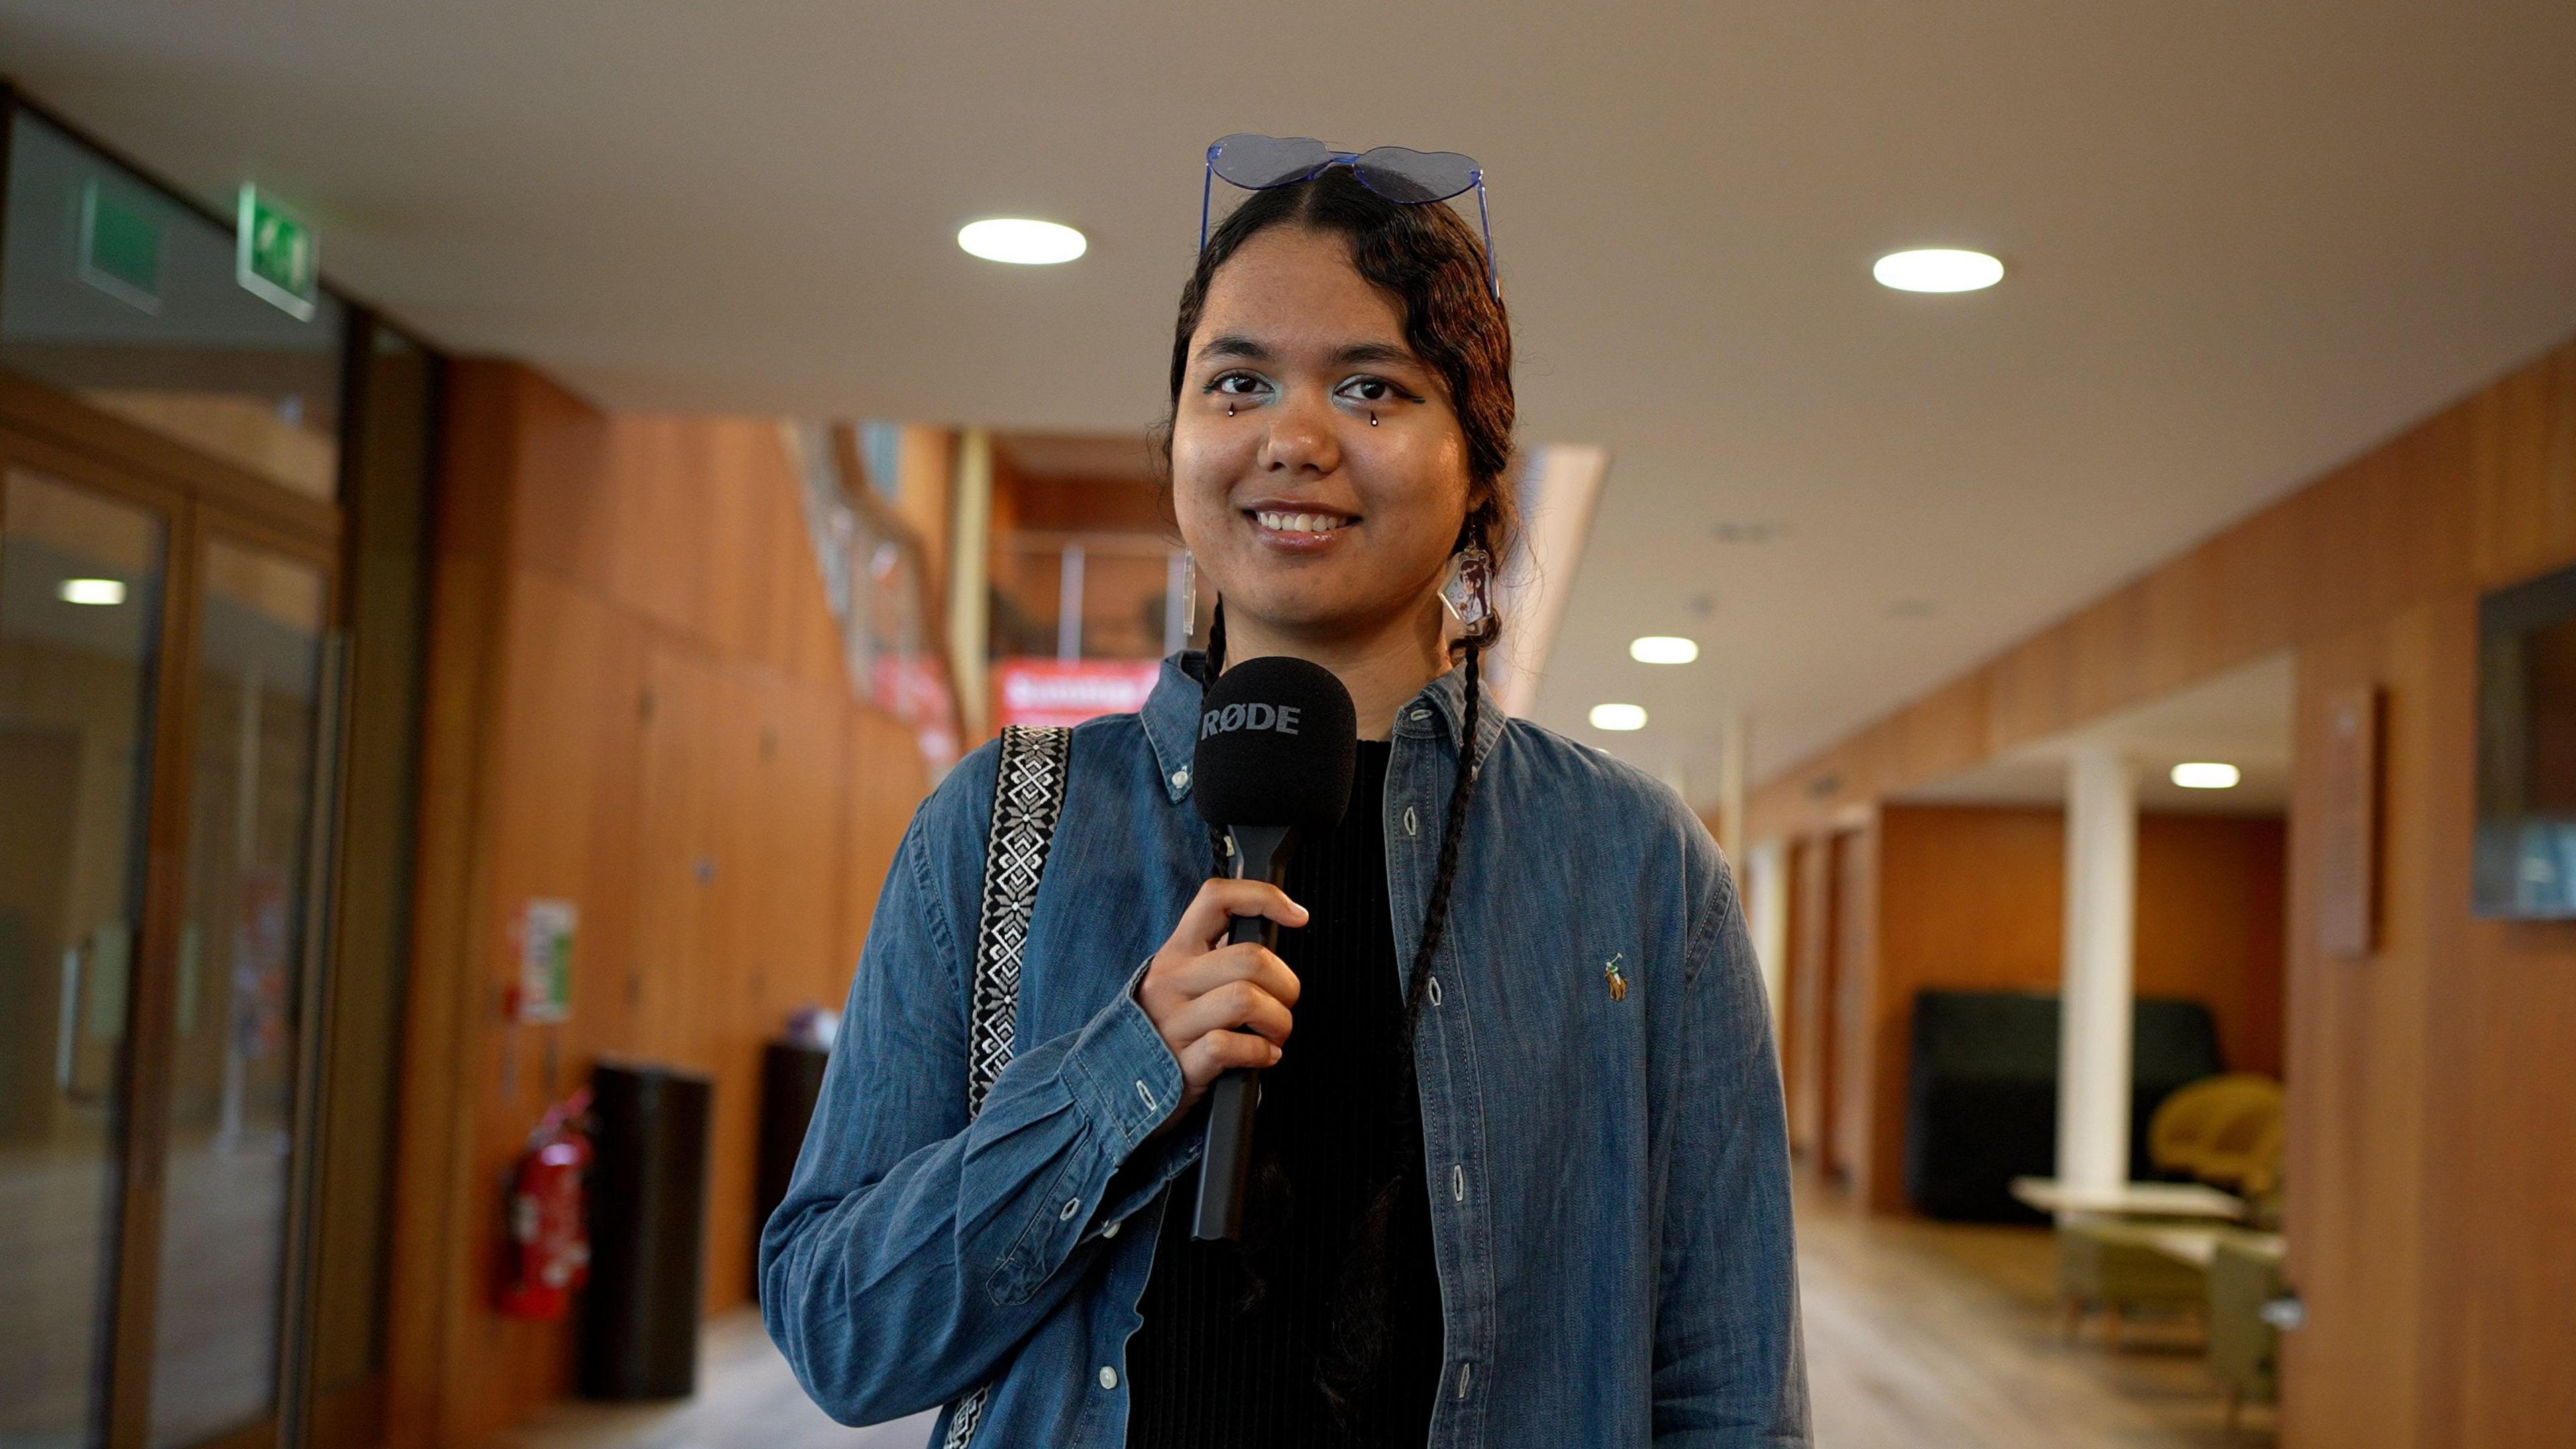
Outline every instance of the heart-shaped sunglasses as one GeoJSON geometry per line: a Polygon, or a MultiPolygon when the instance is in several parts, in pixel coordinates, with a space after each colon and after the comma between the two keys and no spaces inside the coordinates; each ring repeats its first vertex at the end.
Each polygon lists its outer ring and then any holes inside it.
{"type": "Polygon", "coordinates": [[[1450,152],[1423,152],[1396,146],[1378,146],[1363,152],[1334,151],[1312,137],[1280,138],[1248,133],[1227,136],[1208,146],[1203,184],[1200,250],[1205,250],[1213,179],[1221,179],[1246,190],[1266,190],[1309,179],[1336,165],[1348,165],[1364,186],[1387,200],[1409,205],[1444,201],[1473,189],[1476,195],[1487,263],[1489,290],[1498,302],[1500,297],[1482,169],[1472,157],[1450,152]]]}

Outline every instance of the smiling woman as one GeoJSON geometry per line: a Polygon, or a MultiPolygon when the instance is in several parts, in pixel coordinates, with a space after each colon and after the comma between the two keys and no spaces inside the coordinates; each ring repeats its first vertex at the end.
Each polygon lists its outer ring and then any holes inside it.
{"type": "Polygon", "coordinates": [[[1010,1057],[973,1114],[958,983],[981,980],[974,939],[993,928],[987,869],[1033,870],[993,829],[1026,816],[1034,787],[988,746],[960,766],[922,810],[878,910],[796,1179],[763,1237],[763,1305],[773,1334],[817,1400],[850,1423],[946,1404],[936,1443],[1223,1449],[1518,1442],[1642,1446],[1655,1439],[1793,1448],[1809,1441],[1792,1269],[1786,1142],[1766,1003],[1731,876],[1704,827],[1669,789],[1598,752],[1502,714],[1477,677],[1498,628],[1485,582],[1516,533],[1510,329],[1478,233],[1445,204],[1388,197],[1346,158],[1260,189],[1210,233],[1178,308],[1162,437],[1172,515],[1216,601],[1206,649],[1173,655],[1141,713],[1096,719],[1064,741],[1064,803],[1020,942],[1010,1057]],[[1362,738],[1341,826],[1304,833],[1282,888],[1230,875],[1231,838],[1211,839],[1190,797],[1203,694],[1231,664],[1278,655],[1322,665],[1349,690],[1362,738]],[[1210,1087],[1232,1068],[1262,1070],[1241,1241],[1193,1237],[1194,1166],[1207,1148],[1210,1087]],[[1277,922],[1278,948],[1228,940],[1234,919],[1277,922]]]}

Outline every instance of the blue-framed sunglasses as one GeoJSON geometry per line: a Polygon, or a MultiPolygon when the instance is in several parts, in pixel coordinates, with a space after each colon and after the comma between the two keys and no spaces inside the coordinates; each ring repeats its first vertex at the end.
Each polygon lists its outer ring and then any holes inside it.
{"type": "Polygon", "coordinates": [[[1387,200],[1409,205],[1445,201],[1473,189],[1476,194],[1487,260],[1489,289],[1498,302],[1500,297],[1482,169],[1473,158],[1457,153],[1417,151],[1397,146],[1379,146],[1363,152],[1334,151],[1312,137],[1280,138],[1248,133],[1227,136],[1208,146],[1203,184],[1200,251],[1207,243],[1213,180],[1221,178],[1244,190],[1266,190],[1310,179],[1334,165],[1349,165],[1362,184],[1387,200]]]}

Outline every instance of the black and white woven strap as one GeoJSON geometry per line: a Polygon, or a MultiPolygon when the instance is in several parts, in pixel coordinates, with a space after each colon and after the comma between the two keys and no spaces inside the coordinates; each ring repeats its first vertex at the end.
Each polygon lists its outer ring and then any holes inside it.
{"type": "MultiPolygon", "coordinates": [[[[1010,1060],[1015,1047],[1015,1012],[1020,969],[1038,885],[1060,816],[1068,779],[1070,731],[1062,728],[1007,726],[1002,731],[976,939],[968,1022],[968,1111],[978,1114],[995,1079],[1010,1060]]],[[[941,1449],[965,1449],[979,1423],[992,1386],[979,1387],[956,1403],[941,1449]]]]}

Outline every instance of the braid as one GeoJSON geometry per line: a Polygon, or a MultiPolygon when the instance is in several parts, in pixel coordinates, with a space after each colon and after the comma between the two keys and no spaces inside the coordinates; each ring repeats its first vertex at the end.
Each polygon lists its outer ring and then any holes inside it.
{"type": "MultiPolygon", "coordinates": [[[[1332,1333],[1318,1369],[1317,1385],[1346,1429],[1355,1427],[1361,1396],[1374,1381],[1387,1354],[1389,1285],[1397,1279],[1394,1215],[1423,1168],[1418,1154],[1407,1154],[1373,1193],[1357,1228],[1337,1286],[1332,1333]]],[[[1443,935],[1476,775],[1476,743],[1480,720],[1479,656],[1481,640],[1471,639],[1464,646],[1465,697],[1460,748],[1438,860],[1420,939],[1406,978],[1403,1029],[1395,1050],[1401,1083],[1396,1110],[1418,1130],[1420,1109],[1415,1043],[1433,975],[1434,960],[1443,935]]]]}

